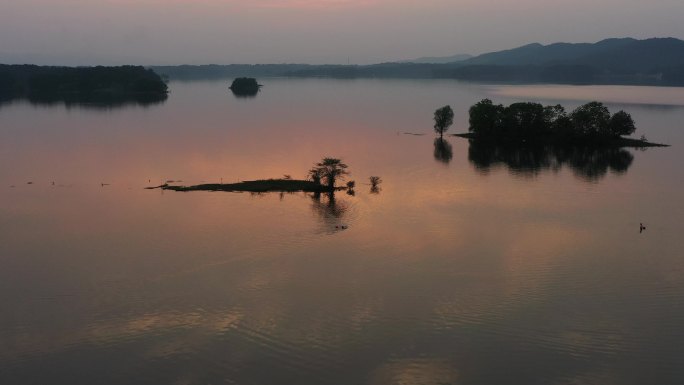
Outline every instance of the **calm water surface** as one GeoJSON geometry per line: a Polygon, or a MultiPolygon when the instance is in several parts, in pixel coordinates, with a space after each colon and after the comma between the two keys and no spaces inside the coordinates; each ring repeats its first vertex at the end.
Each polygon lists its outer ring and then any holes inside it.
{"type": "Polygon", "coordinates": [[[264,90],[254,99],[238,99],[229,94],[226,83],[173,83],[166,103],[145,107],[43,106],[17,102],[0,105],[0,384],[559,384],[684,384],[684,170],[684,88],[531,86],[488,86],[442,81],[354,81],[263,79],[264,90]],[[470,147],[468,141],[452,137],[437,143],[432,132],[432,112],[449,103],[457,113],[451,132],[467,131],[467,107],[486,96],[500,103],[529,100],[575,106],[595,98],[632,113],[638,126],[635,136],[673,145],[668,148],[614,151],[534,149],[526,150],[470,147]],[[338,193],[333,200],[302,194],[176,193],[142,189],[171,179],[186,184],[278,177],[287,174],[299,179],[323,156],[343,158],[357,183],[356,196],[338,193]],[[370,175],[382,176],[381,191],[371,194],[367,182],[370,175]],[[640,235],[639,222],[648,226],[640,235]]]}

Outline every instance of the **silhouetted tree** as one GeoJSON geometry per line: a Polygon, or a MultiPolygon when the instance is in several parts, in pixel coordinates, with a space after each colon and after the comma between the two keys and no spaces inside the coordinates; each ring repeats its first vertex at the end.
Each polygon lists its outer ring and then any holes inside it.
{"type": "Polygon", "coordinates": [[[524,136],[528,136],[537,135],[544,132],[548,127],[546,120],[547,116],[547,112],[541,104],[535,103],[523,102],[512,104],[504,109],[503,115],[502,128],[507,135],[524,136]]]}
{"type": "Polygon", "coordinates": [[[606,135],[609,133],[608,125],[609,127],[610,115],[609,110],[602,103],[594,101],[583,105],[575,109],[570,116],[573,124],[574,132],[579,135],[591,136],[606,135]]]}
{"type": "Polygon", "coordinates": [[[448,105],[443,107],[436,110],[434,114],[434,119],[435,123],[434,126],[435,132],[439,134],[442,139],[443,135],[453,123],[454,114],[452,108],[448,105]]]}
{"type": "Polygon", "coordinates": [[[491,135],[497,132],[501,128],[502,124],[504,108],[502,105],[494,105],[490,99],[484,99],[472,106],[469,111],[469,131],[483,135],[491,135]]]}
{"type": "Polygon", "coordinates": [[[627,135],[631,135],[636,129],[634,122],[630,114],[626,112],[621,110],[616,113],[610,118],[609,125],[609,130],[612,135],[617,136],[627,135]]]}
{"type": "Polygon", "coordinates": [[[322,169],[315,167],[311,169],[310,169],[308,173],[308,177],[315,183],[320,185],[323,177],[322,173],[322,169]]]}
{"type": "Polygon", "coordinates": [[[544,118],[545,122],[549,125],[553,125],[557,121],[562,118],[567,117],[565,109],[562,105],[559,104],[551,106],[544,106],[544,113],[545,117],[544,118]]]}
{"type": "Polygon", "coordinates": [[[340,159],[326,157],[320,162],[316,164],[314,168],[310,172],[310,176],[314,170],[316,175],[320,178],[319,181],[324,180],[330,190],[334,189],[336,181],[339,179],[344,179],[344,176],[350,173],[346,170],[348,166],[346,164],[342,163],[340,159]]]}

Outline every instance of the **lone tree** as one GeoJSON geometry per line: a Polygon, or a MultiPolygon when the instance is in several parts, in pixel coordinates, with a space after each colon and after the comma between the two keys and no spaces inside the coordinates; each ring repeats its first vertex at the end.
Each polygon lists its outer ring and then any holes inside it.
{"type": "Polygon", "coordinates": [[[330,190],[335,189],[335,184],[338,179],[342,180],[349,172],[346,170],[348,166],[346,164],[342,163],[340,159],[326,157],[313,168],[309,171],[309,174],[315,182],[324,181],[330,190]]]}
{"type": "Polygon", "coordinates": [[[454,115],[452,108],[448,105],[443,107],[436,110],[434,114],[434,118],[435,122],[434,127],[436,133],[440,134],[440,138],[442,138],[444,134],[453,123],[453,119],[454,115]]]}

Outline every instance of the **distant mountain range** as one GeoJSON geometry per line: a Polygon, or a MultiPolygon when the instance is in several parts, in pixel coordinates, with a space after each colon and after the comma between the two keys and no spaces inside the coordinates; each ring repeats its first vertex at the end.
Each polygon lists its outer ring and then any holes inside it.
{"type": "Polygon", "coordinates": [[[606,39],[593,44],[589,43],[558,43],[547,45],[536,43],[508,50],[483,54],[467,60],[462,64],[471,65],[585,65],[615,71],[634,71],[651,72],[666,67],[676,66],[684,64],[684,41],[673,38],[655,38],[643,40],[628,38],[620,39],[606,39]]]}
{"type": "Polygon", "coordinates": [[[309,65],[301,64],[182,66],[151,67],[156,71],[173,79],[189,79],[240,76],[277,76],[355,78],[447,78],[483,82],[554,83],[579,84],[638,84],[661,85],[684,85],[684,41],[673,38],[656,38],[641,40],[629,38],[603,40],[596,43],[557,43],[546,45],[535,43],[508,50],[488,53],[469,58],[463,55],[437,58],[422,58],[408,61],[370,65],[309,65]]]}

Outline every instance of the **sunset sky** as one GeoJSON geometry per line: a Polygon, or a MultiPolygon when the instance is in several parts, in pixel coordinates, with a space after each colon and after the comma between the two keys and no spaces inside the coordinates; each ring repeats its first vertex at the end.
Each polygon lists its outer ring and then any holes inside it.
{"type": "Polygon", "coordinates": [[[0,62],[77,65],[108,64],[306,63],[348,63],[363,64],[430,56],[447,56],[459,53],[475,54],[509,48],[533,42],[593,42],[609,37],[684,37],[684,3],[680,0],[413,0],[119,0],[0,0],[0,62]]]}

